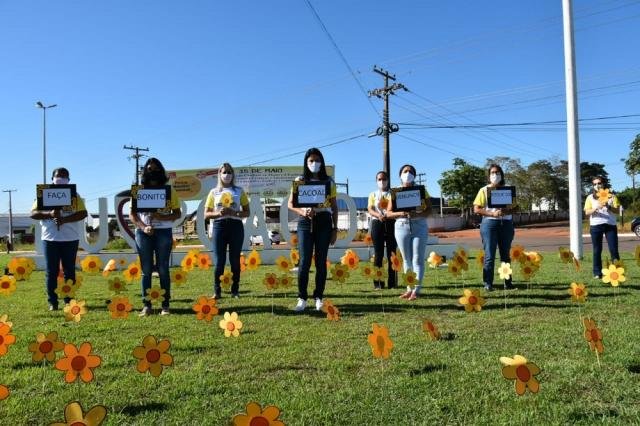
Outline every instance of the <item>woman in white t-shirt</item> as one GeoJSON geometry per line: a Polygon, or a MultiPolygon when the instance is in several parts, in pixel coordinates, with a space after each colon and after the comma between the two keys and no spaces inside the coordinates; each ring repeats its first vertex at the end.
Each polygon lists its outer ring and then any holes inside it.
{"type": "MultiPolygon", "coordinates": [[[[388,260],[388,288],[396,288],[396,273],[393,269],[391,258],[392,254],[396,251],[397,245],[394,232],[395,220],[387,216],[387,212],[391,206],[391,197],[388,173],[381,171],[376,174],[377,190],[370,193],[368,200],[368,211],[371,218],[370,225],[370,232],[374,248],[374,265],[377,267],[382,267],[386,247],[386,256],[388,260]]],[[[378,281],[374,280],[374,288],[377,290],[384,288],[384,281],[378,281]]]]}

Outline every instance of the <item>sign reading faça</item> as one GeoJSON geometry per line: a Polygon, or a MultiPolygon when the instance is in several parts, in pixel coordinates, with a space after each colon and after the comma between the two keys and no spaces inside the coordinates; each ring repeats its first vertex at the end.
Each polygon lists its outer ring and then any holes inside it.
{"type": "Polygon", "coordinates": [[[60,185],[46,184],[39,184],[36,189],[37,205],[38,210],[56,209],[71,206],[73,202],[73,199],[76,195],[76,186],[73,184],[60,185]]]}

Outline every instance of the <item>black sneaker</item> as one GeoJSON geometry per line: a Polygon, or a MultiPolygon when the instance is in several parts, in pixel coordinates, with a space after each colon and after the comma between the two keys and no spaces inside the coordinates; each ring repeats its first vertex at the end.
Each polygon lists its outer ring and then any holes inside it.
{"type": "Polygon", "coordinates": [[[514,290],[517,288],[511,283],[505,283],[504,287],[506,291],[507,290],[514,290]]]}

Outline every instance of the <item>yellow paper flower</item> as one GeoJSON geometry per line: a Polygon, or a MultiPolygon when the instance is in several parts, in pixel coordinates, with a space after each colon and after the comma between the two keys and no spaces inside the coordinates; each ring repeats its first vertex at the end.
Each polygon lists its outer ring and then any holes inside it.
{"type": "Polygon", "coordinates": [[[455,254],[453,259],[454,263],[456,263],[461,271],[463,270],[466,271],[468,270],[468,265],[467,258],[464,257],[459,254],[455,254]]]}
{"type": "Polygon", "coordinates": [[[603,353],[604,349],[602,338],[603,337],[602,332],[598,329],[594,320],[590,318],[584,318],[583,323],[585,328],[584,335],[585,339],[589,344],[591,350],[599,353],[603,353]]]}
{"type": "Polygon", "coordinates": [[[17,257],[11,259],[8,265],[9,273],[12,274],[16,281],[22,281],[28,279],[35,268],[35,264],[33,260],[27,258],[21,257],[17,257]]]}
{"type": "Polygon", "coordinates": [[[332,301],[328,299],[324,299],[323,302],[322,311],[327,314],[327,319],[333,321],[339,321],[340,319],[340,314],[341,316],[339,309],[334,305],[333,305],[332,301]]]}
{"type": "Polygon", "coordinates": [[[197,264],[200,269],[207,270],[212,266],[212,262],[211,258],[208,253],[204,253],[202,252],[197,255],[197,264]]]}
{"type": "Polygon", "coordinates": [[[171,345],[170,341],[167,339],[157,340],[155,336],[151,335],[147,335],[142,342],[142,346],[135,347],[132,354],[138,361],[136,366],[136,370],[141,373],[145,373],[147,371],[154,377],[158,377],[162,372],[164,367],[173,365],[173,356],[167,352],[171,345]]]}
{"type": "Polygon", "coordinates": [[[422,327],[425,332],[429,334],[432,340],[439,340],[441,336],[441,334],[438,329],[432,321],[428,320],[424,320],[422,324],[422,327]]]}
{"type": "Polygon", "coordinates": [[[510,250],[510,258],[512,262],[519,261],[517,262],[521,262],[525,259],[525,254],[524,247],[520,245],[513,245],[510,250]]]}
{"type": "Polygon", "coordinates": [[[558,249],[559,257],[562,262],[566,264],[572,261],[573,255],[571,251],[565,247],[559,247],[558,249]]]}
{"type": "Polygon", "coordinates": [[[521,271],[523,275],[525,280],[530,280],[532,276],[536,273],[539,268],[539,267],[528,260],[526,260],[521,263],[520,264],[521,271]]]}
{"type": "Polygon", "coordinates": [[[187,282],[188,274],[187,272],[182,269],[176,269],[171,272],[171,282],[177,286],[181,286],[187,282]]]}
{"type": "Polygon", "coordinates": [[[71,298],[75,297],[75,295],[77,288],[75,284],[72,279],[67,280],[61,279],[63,280],[58,280],[57,287],[54,291],[60,298],[71,298]]]}
{"type": "Polygon", "coordinates": [[[384,281],[387,277],[387,272],[385,268],[383,267],[374,267],[373,270],[372,274],[372,278],[376,281],[384,281]]]}
{"type": "Polygon", "coordinates": [[[291,269],[291,265],[288,259],[285,257],[281,255],[276,259],[275,263],[278,268],[281,272],[287,272],[291,269]]]}
{"type": "Polygon", "coordinates": [[[448,272],[452,274],[455,277],[459,276],[461,271],[461,268],[459,264],[452,260],[448,262],[448,272]]]}
{"type": "Polygon", "coordinates": [[[344,254],[341,258],[341,263],[346,266],[351,270],[357,269],[359,265],[360,260],[358,255],[352,250],[351,249],[347,249],[344,254]]]}
{"type": "Polygon", "coordinates": [[[83,272],[91,274],[98,274],[102,268],[102,263],[101,259],[97,256],[93,255],[87,255],[81,262],[81,267],[83,272]]]}
{"type": "Polygon", "coordinates": [[[624,275],[625,270],[621,267],[617,267],[615,264],[611,264],[608,268],[603,268],[602,271],[603,276],[601,280],[605,283],[609,283],[616,288],[621,282],[627,281],[624,275]]]}
{"type": "Polygon", "coordinates": [[[156,304],[161,302],[164,300],[165,290],[158,286],[152,286],[146,290],[146,296],[143,298],[147,301],[151,302],[152,304],[156,304]]]}
{"type": "Polygon", "coordinates": [[[296,248],[292,248],[289,255],[292,265],[296,266],[297,265],[299,264],[300,256],[299,252],[296,248]]]}
{"type": "Polygon", "coordinates": [[[251,271],[258,269],[258,268],[261,264],[261,257],[257,250],[253,249],[249,254],[246,260],[246,268],[251,271]]]}
{"type": "Polygon", "coordinates": [[[294,247],[298,245],[298,238],[297,233],[291,233],[290,236],[290,240],[289,242],[292,247],[294,247]]]}
{"type": "Polygon", "coordinates": [[[14,335],[10,334],[11,330],[11,327],[5,323],[0,324],[0,356],[4,356],[8,351],[9,346],[15,343],[16,339],[14,335]]]}
{"type": "Polygon", "coordinates": [[[572,282],[567,292],[571,295],[571,301],[578,303],[584,303],[588,294],[584,284],[580,283],[572,282]]]}
{"type": "Polygon", "coordinates": [[[397,250],[392,253],[391,258],[390,256],[392,270],[396,272],[400,272],[402,269],[403,265],[403,261],[401,253],[397,250]]]}
{"type": "Polygon", "coordinates": [[[4,315],[0,315],[0,325],[5,324],[9,326],[11,328],[13,325],[13,323],[9,321],[8,320],[8,315],[6,314],[2,314],[4,315]]]}
{"type": "Polygon", "coordinates": [[[10,395],[10,391],[9,388],[4,385],[0,384],[0,401],[6,399],[10,395]]]}
{"type": "Polygon", "coordinates": [[[277,288],[279,283],[276,274],[272,273],[265,273],[264,280],[263,278],[263,283],[267,288],[269,290],[273,290],[277,288]]]}
{"type": "Polygon", "coordinates": [[[530,252],[525,252],[526,259],[535,265],[540,266],[541,263],[544,257],[537,252],[533,251],[528,251],[530,252]]]}
{"type": "Polygon", "coordinates": [[[80,272],[76,272],[75,281],[74,286],[75,284],[76,291],[80,289],[83,283],[84,278],[82,274],[80,272]]]}
{"type": "Polygon", "coordinates": [[[127,259],[125,258],[117,258],[116,261],[118,269],[122,269],[126,267],[127,263],[127,259]]]}
{"type": "Polygon", "coordinates": [[[427,260],[428,263],[431,268],[436,268],[440,266],[443,262],[443,257],[434,251],[431,251],[427,260]]]}
{"type": "Polygon", "coordinates": [[[484,261],[485,257],[484,250],[480,249],[477,253],[476,256],[476,263],[479,265],[477,266],[483,267],[484,265],[484,261]]]}
{"type": "Polygon", "coordinates": [[[279,278],[279,282],[281,287],[286,288],[290,287],[292,281],[289,275],[287,274],[282,274],[279,278]]]}
{"type": "Polygon", "coordinates": [[[258,402],[249,402],[246,407],[246,414],[244,413],[235,415],[232,419],[233,426],[284,426],[283,422],[278,420],[280,413],[280,409],[275,406],[268,406],[263,410],[258,402]]]}
{"type": "Polygon", "coordinates": [[[349,277],[349,274],[347,266],[340,264],[335,264],[331,271],[332,273],[332,279],[344,284],[345,280],[349,277]]]}
{"type": "Polygon", "coordinates": [[[119,277],[117,276],[107,281],[109,282],[108,283],[110,292],[111,290],[114,294],[118,294],[124,291],[126,291],[126,283],[119,277]]]}
{"type": "Polygon", "coordinates": [[[65,407],[65,422],[55,422],[50,424],[50,426],[98,426],[102,424],[107,414],[107,408],[101,405],[97,405],[93,407],[85,414],[79,402],[76,401],[68,403],[65,407]]]}
{"type": "Polygon", "coordinates": [[[87,310],[85,306],[85,300],[76,301],[75,299],[71,299],[67,305],[63,309],[64,315],[66,321],[70,321],[79,322],[81,319],[82,315],[86,314],[87,310]]]}
{"type": "Polygon", "coordinates": [[[510,278],[511,278],[512,272],[511,266],[510,263],[502,262],[501,261],[501,265],[498,270],[498,271],[500,278],[501,279],[506,280],[510,278]]]}
{"type": "Polygon", "coordinates": [[[181,262],[181,266],[184,271],[188,272],[194,269],[198,261],[198,257],[191,252],[188,252],[183,258],[181,262]]]}
{"type": "Polygon", "coordinates": [[[459,303],[464,306],[466,312],[479,312],[485,303],[485,299],[480,296],[480,291],[476,290],[463,289],[463,296],[458,299],[459,303]]]}
{"type": "Polygon", "coordinates": [[[101,363],[101,357],[91,354],[92,347],[89,342],[83,342],[78,349],[74,344],[65,344],[64,349],[65,356],[55,363],[55,369],[66,372],[64,379],[66,383],[71,383],[79,379],[86,383],[92,381],[94,377],[92,369],[98,367],[101,363]]]}
{"type": "Polygon", "coordinates": [[[370,263],[366,263],[361,267],[361,271],[363,275],[365,278],[369,278],[372,277],[373,272],[373,268],[371,264],[370,263]]]}
{"type": "Polygon", "coordinates": [[[408,286],[412,286],[416,285],[417,281],[417,277],[416,273],[412,271],[407,271],[409,272],[404,273],[402,277],[404,283],[408,286]]]}
{"type": "Polygon", "coordinates": [[[459,255],[465,259],[466,260],[468,259],[468,255],[466,251],[462,246],[458,246],[454,252],[454,254],[459,255]]]}
{"type": "Polygon", "coordinates": [[[368,341],[371,347],[372,351],[374,357],[379,358],[388,359],[390,355],[391,350],[393,349],[394,345],[392,341],[389,336],[389,332],[388,328],[383,325],[379,325],[376,323],[373,324],[372,332],[368,336],[368,341]]]}
{"type": "Polygon", "coordinates": [[[123,275],[125,280],[129,283],[139,280],[141,277],[141,268],[139,264],[135,262],[132,263],[127,266],[127,269],[124,270],[123,275]]]}
{"type": "Polygon", "coordinates": [[[233,274],[229,268],[225,268],[223,275],[219,276],[221,286],[225,291],[229,291],[231,287],[233,279],[233,274]]]}
{"type": "Polygon", "coordinates": [[[500,357],[500,361],[503,365],[502,372],[503,377],[510,380],[515,380],[515,390],[518,395],[523,395],[528,388],[531,393],[538,393],[540,386],[538,379],[535,376],[541,372],[540,368],[535,363],[529,362],[522,355],[514,355],[514,358],[504,357],[500,357]]]}
{"type": "Polygon", "coordinates": [[[112,298],[112,299],[108,306],[110,313],[112,319],[127,318],[129,314],[133,307],[126,296],[117,296],[112,298]]]}
{"type": "Polygon", "coordinates": [[[64,342],[58,340],[58,336],[57,332],[53,331],[46,335],[43,333],[37,333],[36,337],[36,341],[29,344],[28,349],[32,353],[32,362],[39,362],[45,359],[50,362],[54,361],[56,357],[56,352],[62,351],[64,348],[64,342]]]}
{"type": "Polygon", "coordinates": [[[238,337],[243,326],[243,324],[238,318],[238,314],[235,312],[230,313],[225,311],[224,317],[219,323],[219,327],[224,330],[225,337],[229,337],[231,336],[238,337]]]}
{"type": "Polygon", "coordinates": [[[0,294],[4,296],[8,296],[15,292],[16,288],[16,279],[12,276],[6,275],[0,276],[0,294]]]}
{"type": "Polygon", "coordinates": [[[196,318],[199,320],[204,320],[208,322],[211,322],[214,316],[218,314],[217,302],[215,298],[211,297],[204,296],[200,296],[197,301],[192,308],[195,313],[196,311],[196,318]]]}
{"type": "Polygon", "coordinates": [[[607,187],[602,189],[598,190],[597,195],[598,200],[600,204],[607,204],[609,200],[611,197],[610,191],[607,187]]]}
{"type": "Polygon", "coordinates": [[[233,198],[231,194],[226,191],[221,194],[219,202],[220,205],[225,208],[229,208],[233,203],[233,198]]]}

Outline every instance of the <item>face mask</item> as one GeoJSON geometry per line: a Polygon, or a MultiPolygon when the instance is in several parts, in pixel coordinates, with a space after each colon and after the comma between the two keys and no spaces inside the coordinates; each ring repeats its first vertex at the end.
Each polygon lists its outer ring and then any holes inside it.
{"type": "Polygon", "coordinates": [[[501,174],[499,173],[491,173],[490,176],[490,182],[493,184],[498,184],[501,180],[501,174]]]}
{"type": "Polygon", "coordinates": [[[377,185],[380,190],[385,190],[387,187],[387,180],[380,180],[382,181],[377,181],[377,185]]]}
{"type": "Polygon", "coordinates": [[[401,181],[404,183],[413,183],[414,179],[414,175],[412,173],[408,172],[404,172],[401,176],[401,181]]]}
{"type": "Polygon", "coordinates": [[[231,173],[222,173],[221,175],[221,179],[223,183],[227,184],[231,183],[231,182],[233,178],[233,174],[231,173]]]}
{"type": "Polygon", "coordinates": [[[311,161],[307,163],[307,165],[308,169],[313,173],[317,173],[320,171],[322,163],[320,162],[315,161],[311,161]]]}
{"type": "Polygon", "coordinates": [[[600,182],[599,184],[594,184],[593,187],[594,185],[594,190],[597,191],[603,188],[603,186],[600,182]]]}
{"type": "Polygon", "coordinates": [[[155,183],[159,183],[164,180],[164,174],[162,171],[158,170],[154,170],[149,172],[149,180],[155,183]]]}
{"type": "Polygon", "coordinates": [[[57,177],[52,178],[53,184],[58,185],[68,184],[69,182],[69,178],[57,177]]]}

